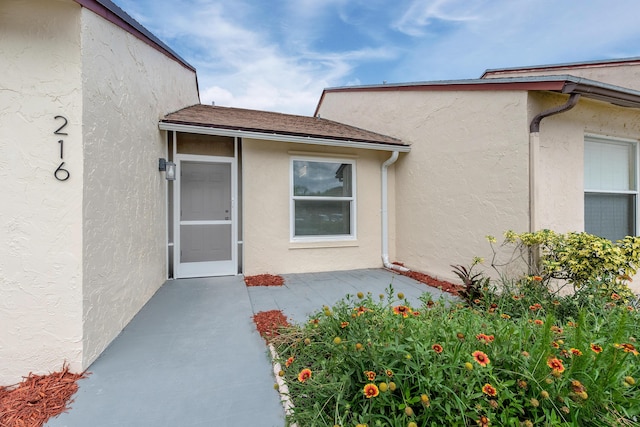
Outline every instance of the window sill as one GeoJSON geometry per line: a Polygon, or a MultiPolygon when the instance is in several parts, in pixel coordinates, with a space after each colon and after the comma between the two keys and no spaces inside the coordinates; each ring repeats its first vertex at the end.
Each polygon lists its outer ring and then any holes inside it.
{"type": "Polygon", "coordinates": [[[337,240],[335,241],[310,241],[294,242],[290,242],[289,249],[302,249],[325,248],[350,247],[355,247],[359,246],[357,240],[337,240]]]}

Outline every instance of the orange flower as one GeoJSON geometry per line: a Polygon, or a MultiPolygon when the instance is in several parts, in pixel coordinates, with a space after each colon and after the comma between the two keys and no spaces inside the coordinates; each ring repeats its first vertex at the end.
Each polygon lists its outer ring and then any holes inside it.
{"type": "Polygon", "coordinates": [[[555,332],[553,333],[561,334],[563,332],[562,328],[559,327],[555,325],[551,326],[551,331],[555,332]]]}
{"type": "Polygon", "coordinates": [[[575,356],[581,356],[584,354],[578,349],[574,348],[570,348],[570,352],[575,356]]]}
{"type": "Polygon", "coordinates": [[[564,372],[565,369],[562,363],[562,361],[556,358],[552,358],[548,359],[547,364],[552,370],[557,372],[560,373],[564,372]]]}
{"type": "Polygon", "coordinates": [[[298,379],[299,381],[304,383],[307,380],[311,378],[312,372],[310,369],[306,368],[305,367],[298,375],[298,379]]]}
{"type": "Polygon", "coordinates": [[[354,309],[354,311],[356,311],[357,316],[359,316],[363,314],[368,311],[370,311],[369,309],[363,306],[361,306],[354,309]]]}
{"type": "Polygon", "coordinates": [[[363,392],[366,398],[371,398],[375,397],[379,395],[379,390],[378,388],[375,384],[371,383],[370,384],[366,384],[364,387],[363,392]]]}
{"type": "Polygon", "coordinates": [[[341,322],[341,325],[340,325],[342,329],[346,328],[349,324],[349,322],[345,321],[341,322]]]}
{"type": "Polygon", "coordinates": [[[389,378],[393,377],[393,373],[392,370],[388,369],[385,372],[388,378],[389,376],[389,378]]]}
{"type": "Polygon", "coordinates": [[[481,416],[480,419],[476,420],[476,423],[481,427],[487,427],[491,424],[489,418],[485,416],[481,416]]]}
{"type": "Polygon", "coordinates": [[[600,345],[592,343],[590,346],[591,350],[597,354],[602,352],[603,350],[603,349],[600,345]]]}
{"type": "Polygon", "coordinates": [[[490,359],[489,358],[484,352],[480,351],[476,351],[471,354],[476,362],[483,367],[490,363],[490,359]]]}
{"type": "Polygon", "coordinates": [[[532,280],[535,281],[539,282],[543,280],[544,279],[540,276],[535,275],[535,276],[532,277],[532,280]]]}
{"type": "Polygon", "coordinates": [[[369,381],[374,381],[376,377],[376,373],[372,371],[364,371],[364,375],[366,376],[369,381]]]}
{"type": "Polygon", "coordinates": [[[482,392],[488,395],[493,397],[497,395],[497,390],[491,385],[487,383],[482,387],[482,392]]]}
{"type": "Polygon", "coordinates": [[[442,354],[443,348],[440,344],[434,344],[433,346],[432,344],[432,348],[436,353],[440,354],[441,352],[442,354]]]}
{"type": "Polygon", "coordinates": [[[533,323],[537,325],[543,325],[544,323],[543,321],[539,319],[535,319],[533,323]]]}
{"type": "Polygon", "coordinates": [[[535,311],[542,309],[542,305],[538,303],[535,304],[530,306],[530,310],[535,311]]]}
{"type": "Polygon", "coordinates": [[[414,314],[412,315],[416,317],[420,316],[420,312],[419,311],[415,311],[411,314],[414,314]]]}
{"type": "Polygon", "coordinates": [[[288,358],[285,364],[286,367],[290,367],[293,362],[294,362],[295,358],[293,356],[288,358]]]}
{"type": "Polygon", "coordinates": [[[619,295],[616,293],[612,293],[611,295],[611,299],[614,300],[619,300],[621,299],[620,295],[619,295]]]}
{"type": "Polygon", "coordinates": [[[626,343],[622,344],[614,344],[614,347],[619,348],[621,348],[624,352],[631,353],[636,356],[640,353],[636,350],[635,346],[629,343],[626,343]]]}
{"type": "Polygon", "coordinates": [[[487,335],[482,333],[475,336],[480,341],[486,343],[484,344],[488,344],[494,341],[494,335],[487,335]]]}
{"type": "Polygon", "coordinates": [[[393,312],[396,314],[401,315],[405,318],[408,317],[408,316],[411,311],[412,310],[408,307],[403,305],[401,305],[393,307],[393,312]]]}

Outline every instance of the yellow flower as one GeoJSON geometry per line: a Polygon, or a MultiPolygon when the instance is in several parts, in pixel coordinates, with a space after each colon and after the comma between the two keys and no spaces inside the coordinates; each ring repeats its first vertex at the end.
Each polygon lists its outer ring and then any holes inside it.
{"type": "Polygon", "coordinates": [[[340,337],[336,337],[333,339],[333,343],[337,345],[339,345],[342,341],[340,337]]]}
{"type": "Polygon", "coordinates": [[[422,406],[429,407],[430,405],[430,400],[428,396],[426,394],[422,394],[420,397],[421,403],[424,405],[422,406]]]}
{"type": "Polygon", "coordinates": [[[379,384],[378,387],[381,392],[386,392],[388,389],[388,384],[383,382],[379,384]]]}
{"type": "Polygon", "coordinates": [[[473,370],[473,366],[470,362],[466,362],[464,365],[466,369],[470,371],[473,370]]]}

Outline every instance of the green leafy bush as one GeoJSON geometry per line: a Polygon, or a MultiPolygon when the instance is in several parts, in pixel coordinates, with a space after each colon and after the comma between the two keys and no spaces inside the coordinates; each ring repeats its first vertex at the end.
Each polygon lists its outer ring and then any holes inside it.
{"type": "Polygon", "coordinates": [[[452,426],[640,426],[640,366],[636,341],[640,334],[640,319],[636,298],[626,284],[639,265],[640,239],[632,236],[616,243],[583,233],[559,234],[546,230],[535,233],[506,233],[502,246],[511,247],[514,254],[509,261],[522,260],[529,268],[528,274],[513,279],[504,275],[496,261],[495,238],[487,236],[495,251],[491,264],[500,274],[498,283],[473,269],[484,261],[475,257],[470,267],[452,266],[465,285],[464,302],[432,301],[426,293],[420,307],[411,307],[402,294],[395,295],[392,287],[377,299],[370,295],[347,296],[332,308],[326,307],[314,314],[306,325],[285,328],[275,342],[294,408],[287,420],[301,427],[324,426],[386,426],[397,427],[452,426]],[[570,295],[551,289],[550,282],[559,280],[574,285],[570,295]]]}
{"type": "Polygon", "coordinates": [[[578,318],[561,322],[556,320],[554,303],[547,307],[535,301],[535,295],[502,293],[495,301],[473,307],[425,299],[421,307],[412,308],[401,294],[397,299],[391,287],[378,301],[370,295],[360,298],[348,296],[333,307],[326,307],[313,315],[307,324],[285,329],[275,343],[295,409],[287,419],[300,427],[327,426],[479,426],[598,426],[639,425],[640,393],[636,381],[640,375],[635,339],[639,335],[640,321],[637,311],[618,304],[608,306],[606,316],[580,309],[578,318]]]}

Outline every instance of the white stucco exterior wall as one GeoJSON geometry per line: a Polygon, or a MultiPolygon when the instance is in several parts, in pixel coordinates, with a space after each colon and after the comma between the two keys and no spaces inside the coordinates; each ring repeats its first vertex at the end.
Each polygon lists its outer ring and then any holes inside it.
{"type": "Polygon", "coordinates": [[[158,172],[158,158],[166,156],[166,136],[158,128],[158,122],[165,114],[199,102],[195,73],[89,10],[82,9],[83,134],[85,153],[83,200],[84,222],[83,302],[84,342],[83,366],[88,366],[104,349],[164,282],[166,278],[166,210],[164,174],[158,172]]]}
{"type": "Polygon", "coordinates": [[[64,360],[69,362],[73,371],[82,369],[82,178],[83,174],[80,30],[80,6],[71,1],[32,0],[3,0],[0,4],[0,140],[0,190],[3,200],[0,206],[0,228],[3,239],[0,252],[0,385],[14,384],[30,372],[45,373],[61,369],[64,360]],[[53,173],[63,160],[71,175],[65,182],[56,180],[53,173]],[[53,118],[58,115],[64,116],[69,123],[62,131],[68,135],[53,135],[64,122],[53,118]],[[63,140],[64,148],[61,161],[59,140],[63,140]]]}
{"type": "Polygon", "coordinates": [[[485,235],[501,236],[506,229],[528,231],[529,212],[527,92],[440,92],[382,91],[377,92],[326,92],[319,111],[322,117],[346,123],[396,137],[411,145],[411,152],[401,157],[396,168],[396,259],[412,269],[425,272],[444,279],[457,280],[451,271],[450,264],[469,264],[474,256],[489,257],[491,253],[485,235]]]}
{"type": "MultiPolygon", "coordinates": [[[[243,139],[242,153],[243,157],[243,184],[244,274],[251,275],[267,273],[278,274],[381,267],[381,165],[391,154],[383,151],[363,150],[243,139]],[[290,160],[292,156],[328,157],[338,159],[342,157],[356,162],[357,241],[303,243],[290,241],[290,160]],[[264,184],[268,179],[269,185],[264,184]]],[[[394,172],[392,166],[389,171],[390,192],[389,199],[393,211],[393,199],[394,172]]],[[[389,229],[393,230],[393,214],[389,229]]]]}

